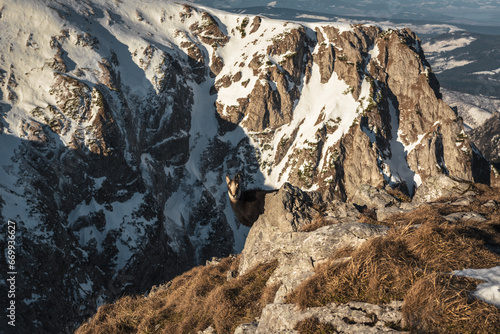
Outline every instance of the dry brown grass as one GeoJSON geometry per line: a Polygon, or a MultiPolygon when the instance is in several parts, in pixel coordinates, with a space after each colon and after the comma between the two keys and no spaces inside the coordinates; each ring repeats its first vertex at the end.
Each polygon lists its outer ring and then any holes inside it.
{"type": "Polygon", "coordinates": [[[421,278],[407,293],[402,311],[408,327],[417,333],[498,333],[500,326],[500,314],[498,309],[494,306],[472,298],[468,292],[475,289],[477,281],[469,278],[436,273],[432,273],[421,278]]]}
{"type": "MultiPolygon", "coordinates": [[[[500,208],[484,207],[484,203],[492,199],[500,204],[500,190],[478,185],[471,185],[479,194],[469,206],[454,206],[445,203],[457,198],[442,198],[431,206],[424,205],[411,212],[393,217],[383,224],[393,227],[386,236],[370,240],[357,249],[349,248],[340,249],[330,261],[318,267],[316,274],[297,288],[286,300],[302,307],[322,306],[332,302],[364,301],[376,304],[387,303],[393,300],[404,300],[403,313],[407,329],[416,333],[498,333],[500,326],[500,312],[498,308],[473,298],[469,292],[476,289],[477,280],[449,275],[452,271],[467,268],[488,268],[500,264],[500,256],[491,250],[500,248],[500,208]],[[466,222],[449,223],[441,216],[461,211],[473,211],[483,214],[488,220],[481,223],[466,222]]],[[[276,263],[259,265],[246,275],[227,281],[226,274],[228,270],[237,270],[239,258],[225,258],[218,264],[197,267],[172,280],[169,284],[146,297],[142,296],[126,296],[114,303],[100,307],[96,315],[81,327],[76,333],[193,333],[211,326],[219,333],[231,333],[238,324],[249,322],[259,316],[264,306],[273,300],[278,286],[265,286],[268,279],[276,267],[276,263]]],[[[308,318],[298,323],[296,329],[302,333],[333,333],[336,329],[330,325],[321,323],[317,318],[308,318]]],[[[324,217],[322,210],[317,210],[318,214],[311,225],[301,230],[311,230],[333,223],[324,217]]],[[[376,217],[369,211],[362,213],[362,221],[376,224],[376,217]]]]}
{"type": "Polygon", "coordinates": [[[401,202],[407,202],[405,203],[411,202],[411,198],[404,192],[400,189],[399,188],[395,188],[387,187],[386,189],[389,194],[397,199],[401,202]]]}
{"type": "Polygon", "coordinates": [[[270,263],[258,265],[246,275],[227,281],[226,276],[227,270],[235,270],[238,266],[238,259],[226,258],[218,264],[197,267],[175,278],[167,289],[161,289],[147,297],[141,296],[127,296],[120,299],[113,304],[101,306],[96,315],[78,329],[77,333],[195,333],[212,325],[218,333],[226,333],[232,331],[239,324],[252,321],[261,313],[263,307],[273,300],[277,286],[266,286],[266,282],[276,267],[278,263],[270,263]]]}
{"type": "Polygon", "coordinates": [[[325,211],[318,211],[313,217],[310,223],[307,224],[301,227],[300,230],[302,232],[311,232],[316,230],[321,227],[340,223],[337,219],[330,218],[326,218],[324,212],[325,211]]]}
{"type": "Polygon", "coordinates": [[[326,323],[321,323],[317,317],[313,317],[311,318],[307,318],[298,322],[293,329],[297,330],[301,334],[330,334],[337,333],[336,327],[330,324],[326,323]]]}
{"type": "Polygon", "coordinates": [[[392,238],[377,238],[372,240],[355,250],[343,249],[341,253],[337,253],[329,263],[318,267],[314,276],[303,284],[290,295],[288,301],[299,304],[301,308],[326,305],[331,302],[344,303],[351,301],[364,301],[376,304],[403,298],[403,292],[409,288],[410,281],[397,279],[403,276],[409,278],[418,274],[410,270],[415,264],[416,259],[410,254],[401,237],[392,238]],[[350,260],[338,261],[349,256],[350,260]]]}
{"type": "Polygon", "coordinates": [[[301,308],[326,305],[331,302],[344,303],[351,301],[362,301],[376,304],[387,303],[393,300],[405,300],[403,314],[408,327],[412,332],[459,333],[475,332],[482,333],[496,333],[500,327],[500,312],[498,308],[473,298],[467,291],[474,290],[477,282],[468,278],[454,277],[450,274],[453,270],[468,268],[488,268],[500,264],[500,256],[491,250],[500,246],[498,210],[480,206],[494,194],[486,193],[478,197],[468,209],[444,204],[421,207],[415,211],[395,218],[390,222],[393,227],[386,236],[370,240],[357,249],[344,249],[333,257],[330,262],[318,268],[315,275],[305,282],[287,297],[287,301],[297,303],[301,308]],[[476,211],[485,215],[489,220],[482,223],[448,223],[440,215],[458,211],[476,211]]]}

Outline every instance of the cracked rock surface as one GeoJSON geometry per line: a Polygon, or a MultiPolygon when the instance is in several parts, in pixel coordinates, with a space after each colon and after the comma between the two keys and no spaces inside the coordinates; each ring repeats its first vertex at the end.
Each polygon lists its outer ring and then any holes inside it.
{"type": "MultiPolygon", "coordinates": [[[[311,232],[303,232],[299,230],[318,217],[318,211],[313,207],[318,200],[316,193],[307,193],[287,183],[276,193],[266,196],[265,212],[255,223],[249,233],[242,254],[239,271],[240,276],[259,263],[276,260],[280,263],[267,284],[281,283],[274,302],[283,302],[286,295],[290,293],[296,286],[309,277],[313,275],[316,266],[330,257],[340,248],[346,246],[358,246],[368,239],[383,235],[388,231],[387,227],[351,221],[321,227],[311,232]],[[295,210],[290,210],[291,206],[295,210]]],[[[348,216],[345,211],[350,211],[351,217],[357,212],[354,206],[348,206],[342,210],[327,209],[327,214],[333,214],[340,211],[341,215],[348,216]]],[[[334,216],[326,216],[321,219],[338,219],[334,216]]]]}
{"type": "Polygon", "coordinates": [[[338,305],[333,303],[323,307],[308,308],[303,310],[298,309],[294,304],[268,304],[264,309],[258,322],[242,325],[237,328],[235,333],[259,334],[270,333],[300,333],[294,329],[297,323],[308,318],[317,318],[320,323],[329,323],[335,327],[337,333],[403,333],[392,328],[391,325],[402,324],[402,319],[400,311],[403,303],[399,301],[395,301],[387,305],[376,305],[359,302],[352,302],[342,305],[338,305]]]}

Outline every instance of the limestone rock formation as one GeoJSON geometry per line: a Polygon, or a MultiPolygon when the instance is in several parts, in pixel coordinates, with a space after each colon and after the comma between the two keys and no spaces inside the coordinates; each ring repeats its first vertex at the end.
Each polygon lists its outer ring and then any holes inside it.
{"type": "Polygon", "coordinates": [[[470,133],[471,141],[473,141],[479,150],[474,152],[475,154],[473,162],[478,162],[481,164],[490,164],[490,175],[483,175],[484,183],[488,183],[488,178],[490,186],[500,186],[500,172],[499,174],[500,166],[500,114],[496,113],[482,125],[476,128],[470,133]],[[490,162],[485,161],[486,159],[490,162]]]}
{"type": "Polygon", "coordinates": [[[361,184],[358,188],[351,200],[351,202],[360,206],[365,206],[369,208],[374,208],[379,209],[391,206],[397,203],[397,200],[392,196],[384,189],[378,189],[372,186],[365,184],[361,184]]]}
{"type": "MultiPolygon", "coordinates": [[[[241,275],[257,263],[278,260],[278,267],[269,280],[268,284],[282,284],[276,294],[274,302],[265,306],[259,318],[252,322],[240,325],[236,328],[235,333],[296,333],[297,324],[306,319],[314,319],[319,323],[327,324],[341,333],[400,333],[389,324],[398,324],[399,328],[406,327],[401,313],[403,301],[394,301],[387,305],[376,305],[359,302],[348,302],[344,304],[331,304],[321,307],[311,307],[300,309],[296,304],[287,304],[284,299],[300,282],[313,275],[315,266],[319,264],[336,250],[346,245],[355,247],[367,239],[383,235],[388,231],[386,227],[353,222],[347,214],[338,215],[332,214],[339,202],[329,203],[327,210],[318,195],[304,192],[286,183],[283,187],[266,202],[266,210],[250,231],[241,259],[239,271],[241,275]],[[328,219],[328,225],[309,232],[301,232],[313,219],[318,217],[316,211],[318,207],[322,207],[322,219],[328,219]]],[[[463,222],[472,223],[482,223],[488,220],[484,215],[469,210],[481,203],[491,213],[500,206],[493,200],[485,201],[479,196],[480,192],[472,183],[442,175],[428,178],[418,189],[412,203],[398,202],[384,190],[380,190],[366,185],[361,185],[354,199],[362,200],[376,212],[377,220],[382,221],[398,214],[413,211],[420,206],[447,205],[456,207],[456,212],[442,215],[443,220],[453,223],[463,222]]],[[[357,210],[352,206],[347,206],[348,212],[357,210]]]]}
{"type": "MultiPolygon", "coordinates": [[[[388,305],[375,305],[357,302],[352,302],[342,305],[330,304],[324,307],[309,308],[304,310],[299,310],[294,304],[268,304],[264,309],[258,323],[254,325],[253,331],[247,330],[244,332],[238,329],[234,333],[253,333],[257,334],[274,333],[299,333],[293,329],[299,321],[309,318],[317,318],[320,323],[327,323],[334,326],[338,332],[354,334],[357,333],[404,333],[390,328],[385,324],[392,323],[401,323],[402,319],[401,312],[401,302],[394,302],[388,305]]],[[[241,328],[245,328],[246,325],[242,325],[241,328]]]]}
{"type": "Polygon", "coordinates": [[[471,138],[484,155],[493,163],[500,164],[500,114],[496,113],[481,126],[473,130],[471,134],[471,138]]]}
{"type": "MultiPolygon", "coordinates": [[[[342,216],[346,217],[346,214],[321,216],[322,220],[339,221],[339,223],[322,227],[310,232],[300,231],[309,224],[313,223],[314,217],[318,218],[318,212],[314,207],[320,204],[321,200],[318,193],[307,193],[289,184],[285,183],[279,191],[266,197],[265,212],[253,225],[246,240],[239,266],[239,274],[242,275],[257,264],[278,260],[278,267],[269,280],[269,284],[278,283],[282,284],[275,297],[275,302],[283,302],[285,296],[291,292],[297,285],[313,274],[316,266],[330,257],[340,248],[346,246],[356,247],[368,239],[385,234],[387,230],[386,227],[367,224],[358,222],[343,222],[342,216]]],[[[327,213],[334,213],[336,209],[329,209],[327,213]]],[[[350,210],[357,211],[352,206],[350,210]]]]}
{"type": "Polygon", "coordinates": [[[420,203],[430,202],[440,197],[451,196],[464,195],[470,190],[471,186],[469,182],[464,181],[460,179],[455,179],[445,175],[440,174],[430,178],[430,179],[419,187],[416,193],[413,198],[413,202],[420,203]]]}

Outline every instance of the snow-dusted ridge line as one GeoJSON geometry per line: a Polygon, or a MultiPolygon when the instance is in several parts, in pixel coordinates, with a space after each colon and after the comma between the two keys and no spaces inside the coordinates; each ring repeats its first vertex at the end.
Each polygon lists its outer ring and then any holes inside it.
{"type": "MultiPolygon", "coordinates": [[[[50,93],[53,88],[50,84],[54,72],[44,64],[55,52],[51,45],[50,36],[60,36],[63,29],[70,30],[67,42],[62,36],[60,42],[64,48],[63,56],[84,69],[83,76],[77,76],[77,68],[69,69],[67,76],[81,79],[91,90],[99,84],[101,73],[91,69],[113,50],[120,64],[118,68],[123,86],[132,83],[127,93],[130,109],[140,109],[142,101],[152,92],[158,93],[156,66],[162,59],[162,53],[174,54],[186,60],[188,56],[177,46],[182,42],[194,41],[198,38],[187,28],[192,24],[201,20],[201,11],[206,11],[220,22],[223,30],[240,25],[246,16],[198,6],[199,10],[191,13],[181,20],[168,18],[178,14],[183,5],[170,2],[142,2],[139,7],[134,1],[117,2],[97,0],[90,4],[77,4],[70,1],[61,1],[55,5],[48,1],[36,3],[25,0],[12,5],[5,12],[2,20],[17,23],[5,35],[1,43],[11,43],[14,49],[27,49],[22,58],[4,57],[2,66],[17,62],[17,67],[38,69],[27,76],[16,75],[20,103],[13,103],[14,111],[7,115],[6,121],[13,132],[21,127],[20,120],[33,118],[29,113],[33,108],[59,104],[56,96],[50,93]],[[87,28],[99,42],[90,52],[79,43],[79,29],[87,28]],[[39,18],[30,20],[28,25],[19,23],[12,16],[16,8],[27,16],[39,18]],[[26,47],[25,40],[12,35],[18,27],[33,46],[26,47]],[[152,45],[154,52],[151,59],[143,58],[140,53],[152,45]],[[45,31],[43,36],[25,32],[41,28],[45,31]],[[49,9],[48,5],[54,6],[59,12],[49,9]],[[15,114],[16,118],[8,118],[15,114]]],[[[293,121],[277,130],[278,135],[274,137],[273,147],[277,148],[279,139],[290,134],[304,120],[293,148],[302,148],[309,142],[315,142],[316,132],[323,124],[316,125],[310,114],[325,109],[325,119],[341,119],[338,130],[328,138],[327,147],[336,143],[352,124],[362,103],[356,100],[349,94],[342,94],[349,86],[334,74],[327,84],[320,84],[318,65],[313,64],[311,82],[300,87],[301,99],[294,108],[293,121]],[[329,97],[323,100],[317,99],[317,95],[329,97]]],[[[244,36],[237,31],[227,31],[229,42],[215,50],[214,54],[223,58],[226,62],[223,70],[214,78],[215,82],[225,76],[242,72],[241,82],[250,81],[246,88],[237,82],[226,88],[221,88],[217,94],[217,100],[224,101],[226,107],[237,103],[237,99],[248,95],[257,79],[248,65],[251,56],[272,44],[272,39],[304,25],[309,33],[326,24],[335,26],[342,32],[353,30],[348,22],[293,23],[263,18],[258,37],[244,36]],[[242,68],[236,61],[242,53],[248,56],[242,68]]],[[[198,169],[199,158],[207,148],[207,140],[217,132],[215,119],[210,116],[204,121],[198,120],[205,117],[202,103],[212,103],[213,99],[193,85],[195,101],[189,140],[189,146],[192,154],[187,164],[191,184],[202,177],[198,169]],[[206,132],[201,137],[197,136],[202,130],[206,132]]],[[[270,175],[264,174],[264,184],[277,189],[286,179],[290,170],[283,175],[284,163],[289,160],[294,150],[290,150],[282,163],[274,168],[270,175]]],[[[61,138],[63,143],[69,145],[77,128],[71,127],[61,138]]],[[[127,138],[127,151],[125,155],[131,165],[134,158],[131,154],[132,145],[127,138]]],[[[234,143],[240,140],[245,133],[239,130],[230,141],[234,143]]],[[[207,49],[201,49],[202,53],[212,61],[212,53],[207,49]]],[[[152,146],[160,146],[175,138],[170,137],[152,146]]],[[[283,56],[269,59],[272,63],[280,62],[283,56]]],[[[364,84],[362,96],[366,98],[368,85],[364,84]]],[[[378,50],[374,47],[372,57],[377,58],[378,50]]],[[[221,140],[226,140],[234,135],[226,134],[221,140]]],[[[88,127],[91,119],[79,126],[88,127]]],[[[123,124],[123,120],[118,116],[117,122],[123,124]]],[[[326,160],[321,159],[320,169],[326,160]]],[[[207,189],[214,185],[207,184],[207,189]]]]}

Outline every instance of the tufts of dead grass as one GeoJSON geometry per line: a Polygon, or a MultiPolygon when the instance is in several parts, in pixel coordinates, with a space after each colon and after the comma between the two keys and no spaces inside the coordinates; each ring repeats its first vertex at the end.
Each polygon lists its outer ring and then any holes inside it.
{"type": "Polygon", "coordinates": [[[258,265],[245,275],[228,281],[226,274],[228,270],[237,270],[239,259],[227,258],[222,260],[219,264],[196,267],[171,281],[167,288],[157,290],[148,297],[140,296],[126,296],[111,304],[101,306],[96,315],[78,329],[76,333],[170,333],[195,333],[212,325],[219,334],[229,332],[240,324],[254,320],[259,315],[263,307],[273,299],[278,286],[265,286],[277,263],[270,263],[258,265]]]}
{"type": "MultiPolygon", "coordinates": [[[[471,297],[470,291],[475,290],[478,281],[463,277],[455,277],[450,274],[453,270],[468,268],[488,268],[500,264],[500,209],[482,205],[492,199],[500,204],[500,190],[474,184],[474,190],[479,194],[469,206],[453,206],[445,204],[454,198],[440,200],[432,206],[424,205],[411,212],[393,217],[385,223],[393,227],[386,236],[370,240],[357,249],[345,248],[339,250],[329,262],[318,267],[315,275],[306,281],[287,297],[287,301],[298,304],[301,308],[326,305],[331,302],[344,303],[351,301],[360,301],[376,304],[387,303],[393,300],[404,300],[403,313],[406,328],[415,333],[496,333],[500,327],[500,309],[471,297]],[[483,215],[489,220],[480,223],[472,222],[449,223],[442,216],[451,212],[475,211],[483,215]]],[[[227,270],[237,270],[239,259],[228,258],[215,265],[197,267],[176,278],[147,297],[141,296],[127,296],[110,305],[101,306],[96,315],[81,327],[76,333],[193,333],[211,326],[219,333],[232,332],[239,324],[251,321],[261,313],[263,307],[273,300],[278,286],[267,286],[267,281],[278,264],[272,263],[259,265],[246,275],[227,281],[227,270]]],[[[309,318],[298,323],[296,329],[302,333],[330,333],[336,330],[329,325],[321,323],[317,318],[309,318]]],[[[322,211],[318,209],[318,214],[309,228],[313,230],[333,222],[324,219],[322,211]]],[[[371,212],[363,212],[362,217],[366,222],[377,223],[371,212]]]]}
{"type": "Polygon", "coordinates": [[[407,293],[402,311],[407,324],[415,333],[493,333],[500,328],[500,312],[496,307],[471,297],[469,291],[474,290],[478,281],[470,278],[453,276],[434,272],[417,281],[407,293]]]}
{"type": "Polygon", "coordinates": [[[328,264],[318,267],[314,276],[304,283],[288,297],[288,301],[298,304],[302,308],[326,305],[331,302],[340,303],[346,303],[350,301],[363,301],[375,304],[389,302],[394,299],[402,299],[406,290],[418,275],[416,271],[410,269],[416,266],[416,260],[408,250],[401,236],[394,235],[390,238],[376,238],[363,244],[360,248],[354,250],[344,249],[336,254],[328,264]],[[399,277],[406,277],[406,280],[400,280],[399,277]]]}
{"type": "Polygon", "coordinates": [[[462,277],[458,278],[451,275],[451,271],[467,268],[487,268],[495,266],[500,262],[500,256],[490,250],[494,246],[498,248],[498,234],[493,227],[496,223],[491,220],[485,223],[458,223],[452,224],[445,221],[431,208],[423,208],[419,214],[405,217],[406,226],[398,226],[390,230],[386,236],[370,240],[354,250],[344,249],[338,253],[327,263],[317,268],[315,275],[306,281],[287,297],[287,301],[298,304],[301,308],[326,305],[331,302],[344,303],[351,301],[360,301],[376,304],[387,303],[393,300],[405,300],[403,315],[410,330],[416,332],[441,332],[459,333],[470,332],[472,327],[476,332],[493,332],[500,327],[500,312],[498,308],[472,298],[467,292],[475,289],[476,281],[462,277]],[[413,224],[421,224],[417,229],[413,224]]]}
{"type": "Polygon", "coordinates": [[[325,215],[323,211],[318,211],[312,218],[311,222],[307,224],[300,228],[301,233],[302,232],[311,232],[316,230],[324,226],[333,225],[333,224],[337,224],[340,222],[336,219],[330,218],[325,217],[325,215]]]}
{"type": "Polygon", "coordinates": [[[247,274],[224,285],[217,287],[208,299],[208,306],[214,310],[213,322],[218,333],[228,333],[234,331],[238,324],[250,322],[254,320],[261,312],[265,305],[272,302],[279,287],[279,285],[266,286],[267,281],[274,270],[277,266],[277,262],[259,265],[247,274]]]}
{"type": "Polygon", "coordinates": [[[423,224],[418,228],[414,229],[408,236],[406,240],[406,244],[410,252],[416,256],[423,265],[436,271],[449,272],[466,268],[486,268],[495,266],[499,263],[500,257],[488,248],[497,237],[492,233],[490,223],[461,223],[457,224],[445,222],[430,221],[423,224]]]}
{"type": "Polygon", "coordinates": [[[400,202],[404,202],[408,203],[411,202],[411,198],[409,197],[407,193],[398,188],[394,188],[388,187],[386,189],[389,194],[400,201],[400,202]]]}
{"type": "Polygon", "coordinates": [[[301,334],[328,334],[337,333],[336,327],[331,324],[327,323],[321,323],[317,317],[311,317],[300,321],[295,325],[294,329],[298,331],[301,334]]]}

